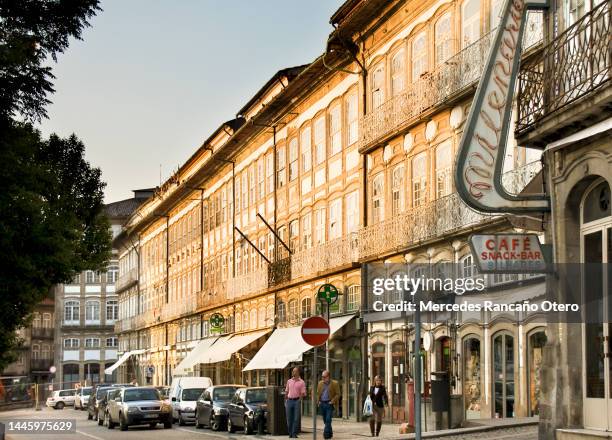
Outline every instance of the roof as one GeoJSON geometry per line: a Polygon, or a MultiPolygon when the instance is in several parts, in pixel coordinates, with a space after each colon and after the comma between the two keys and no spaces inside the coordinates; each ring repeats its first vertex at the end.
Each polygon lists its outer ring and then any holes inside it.
{"type": "Polygon", "coordinates": [[[144,197],[133,197],[131,198],[107,204],[104,207],[104,211],[107,216],[112,219],[127,219],[142,203],[148,199],[144,197]]]}
{"type": "Polygon", "coordinates": [[[375,20],[383,9],[387,8],[388,10],[393,11],[405,2],[400,1],[378,0],[348,0],[330,17],[330,23],[337,29],[329,35],[331,40],[340,33],[346,38],[351,36],[357,32],[361,32],[367,28],[368,24],[375,20]]]}

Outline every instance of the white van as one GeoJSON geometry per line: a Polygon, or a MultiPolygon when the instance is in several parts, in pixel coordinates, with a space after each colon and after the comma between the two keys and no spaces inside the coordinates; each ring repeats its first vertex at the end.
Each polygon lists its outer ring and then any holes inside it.
{"type": "Polygon", "coordinates": [[[214,385],[212,381],[209,377],[178,377],[173,378],[169,393],[169,397],[171,401],[173,417],[173,421],[178,421],[180,426],[190,422],[195,422],[195,417],[196,403],[201,393],[207,388],[214,385]]]}

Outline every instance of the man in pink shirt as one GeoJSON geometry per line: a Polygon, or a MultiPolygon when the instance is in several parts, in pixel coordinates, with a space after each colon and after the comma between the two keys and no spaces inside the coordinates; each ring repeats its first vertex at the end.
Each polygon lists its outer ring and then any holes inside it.
{"type": "Polygon", "coordinates": [[[306,396],[306,388],[305,383],[300,376],[300,371],[298,367],[295,367],[292,371],[292,377],[287,382],[285,392],[285,397],[286,413],[289,438],[297,438],[297,430],[301,407],[300,402],[302,398],[306,396]]]}

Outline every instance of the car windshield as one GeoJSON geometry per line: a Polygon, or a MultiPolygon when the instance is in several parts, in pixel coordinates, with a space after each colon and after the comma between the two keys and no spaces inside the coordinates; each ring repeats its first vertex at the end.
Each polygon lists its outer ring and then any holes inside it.
{"type": "Polygon", "coordinates": [[[247,390],[246,393],[246,403],[258,403],[265,402],[267,399],[267,395],[266,390],[262,388],[263,389],[259,389],[247,390]]]}
{"type": "Polygon", "coordinates": [[[124,393],[124,401],[127,402],[131,401],[152,400],[161,400],[158,392],[156,389],[148,388],[144,388],[142,389],[126,389],[124,393]]]}
{"type": "Polygon", "coordinates": [[[167,388],[163,387],[165,388],[158,388],[159,393],[162,398],[167,398],[169,395],[169,388],[167,388]]]}
{"type": "Polygon", "coordinates": [[[196,389],[187,389],[183,390],[181,397],[182,400],[187,401],[196,401],[202,393],[204,389],[198,388],[196,389]]]}
{"type": "Polygon", "coordinates": [[[81,393],[83,396],[87,396],[91,395],[92,391],[92,389],[90,388],[84,388],[86,389],[82,389],[81,393]]]}
{"type": "Polygon", "coordinates": [[[110,389],[107,387],[103,388],[98,388],[96,391],[96,398],[98,399],[100,399],[107,394],[105,393],[110,389]]]}
{"type": "Polygon", "coordinates": [[[232,398],[236,391],[237,387],[218,387],[220,388],[215,388],[213,392],[213,400],[216,401],[223,401],[227,402],[231,401],[232,398]]]}

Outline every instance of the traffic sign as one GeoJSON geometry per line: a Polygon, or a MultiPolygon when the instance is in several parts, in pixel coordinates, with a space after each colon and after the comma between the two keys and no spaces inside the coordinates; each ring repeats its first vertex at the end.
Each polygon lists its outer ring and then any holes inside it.
{"type": "Polygon", "coordinates": [[[223,316],[219,313],[215,313],[210,317],[209,321],[212,328],[213,329],[219,329],[223,327],[225,320],[223,316]]]}
{"type": "Polygon", "coordinates": [[[311,346],[319,346],[325,344],[330,335],[330,328],[328,322],[324,318],[317,316],[313,316],[304,321],[301,328],[301,334],[304,341],[311,346]]]}
{"type": "Polygon", "coordinates": [[[319,301],[325,301],[329,305],[333,304],[337,301],[338,297],[338,290],[334,285],[330,284],[324,284],[318,289],[317,296],[319,301]]]}

